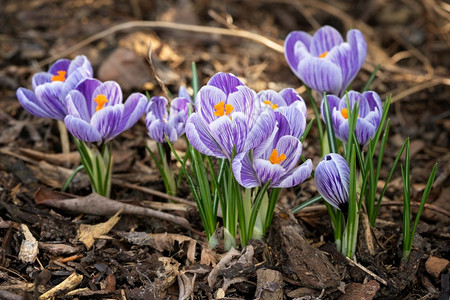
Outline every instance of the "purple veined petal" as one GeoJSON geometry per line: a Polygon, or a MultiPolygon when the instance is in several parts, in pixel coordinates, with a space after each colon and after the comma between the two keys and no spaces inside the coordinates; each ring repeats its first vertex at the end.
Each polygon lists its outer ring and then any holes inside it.
{"type": "Polygon", "coordinates": [[[262,185],[261,184],[258,179],[256,172],[253,167],[253,165],[250,160],[248,151],[237,154],[232,163],[232,170],[235,178],[240,185],[246,188],[251,188],[262,185]]]}
{"type": "Polygon", "coordinates": [[[272,108],[274,108],[287,106],[287,104],[284,98],[278,93],[272,90],[262,90],[264,91],[260,91],[257,95],[257,98],[260,102],[265,103],[265,106],[270,106],[275,105],[277,106],[272,108]],[[270,103],[268,103],[264,101],[268,101],[270,103]]]}
{"type": "Polygon", "coordinates": [[[348,43],[342,43],[331,50],[328,54],[325,59],[331,61],[338,66],[341,72],[342,80],[342,85],[339,94],[340,97],[344,94],[347,87],[352,81],[356,75],[359,70],[357,63],[357,58],[353,56],[353,50],[348,43]]]}
{"type": "Polygon", "coordinates": [[[191,103],[192,103],[192,98],[190,94],[188,92],[186,88],[187,87],[181,86],[179,87],[178,96],[179,98],[183,98],[187,100],[191,103]]]}
{"type": "Polygon", "coordinates": [[[348,164],[342,156],[331,152],[330,154],[326,155],[316,168],[314,179],[317,189],[322,196],[328,203],[336,208],[341,209],[348,203],[348,194],[350,170],[348,164]]]}
{"type": "Polygon", "coordinates": [[[140,93],[134,93],[129,96],[125,102],[124,107],[122,118],[120,123],[118,127],[117,126],[118,133],[125,131],[129,129],[138,122],[140,118],[144,113],[147,103],[147,97],[140,93]]]}
{"type": "Polygon", "coordinates": [[[236,150],[236,154],[245,151],[244,146],[247,139],[248,127],[245,116],[241,112],[231,113],[231,118],[228,116],[224,116],[220,117],[214,121],[210,125],[209,123],[210,132],[215,141],[219,144],[222,150],[229,160],[232,158],[234,146],[236,150]]]}
{"type": "Polygon", "coordinates": [[[271,183],[271,184],[279,181],[279,180],[286,172],[286,170],[279,164],[273,164],[269,161],[264,159],[254,159],[253,166],[255,170],[259,180],[261,184],[267,183],[270,179],[271,183]]]}
{"type": "Polygon", "coordinates": [[[320,28],[313,36],[311,42],[310,48],[310,52],[313,56],[317,57],[322,54],[330,50],[334,47],[343,43],[343,39],[340,33],[334,28],[327,25],[320,28]]]}
{"type": "Polygon", "coordinates": [[[377,93],[372,91],[367,91],[363,93],[363,102],[362,100],[361,106],[360,113],[362,117],[368,114],[369,113],[363,114],[363,111],[377,111],[381,116],[383,110],[382,106],[381,99],[377,93]],[[365,106],[364,107],[364,108],[361,107],[365,106]]]}
{"type": "Polygon", "coordinates": [[[60,98],[63,82],[55,81],[56,82],[47,83],[40,85],[36,88],[35,92],[37,103],[42,109],[46,111],[51,118],[63,121],[67,113],[67,107],[66,109],[65,99],[60,98]]]}
{"type": "Polygon", "coordinates": [[[168,119],[168,115],[167,108],[168,102],[166,98],[161,96],[157,96],[153,97],[148,101],[146,109],[145,109],[147,114],[151,112],[155,117],[161,120],[166,119],[168,119]]]}
{"type": "Polygon", "coordinates": [[[113,81],[107,81],[98,86],[94,91],[92,95],[92,99],[94,99],[99,95],[104,95],[108,100],[108,101],[105,105],[105,107],[110,106],[114,106],[118,104],[122,104],[123,100],[122,90],[121,89],[118,83],[113,81]]]}
{"type": "Polygon", "coordinates": [[[170,108],[170,115],[181,113],[186,116],[186,120],[189,113],[189,108],[191,104],[190,100],[187,99],[182,97],[177,97],[171,101],[170,108]]]}
{"type": "Polygon", "coordinates": [[[87,106],[88,108],[89,114],[92,118],[92,116],[96,111],[97,103],[94,101],[92,96],[94,91],[102,84],[99,80],[92,78],[86,78],[77,85],[75,89],[81,92],[86,99],[87,106]]]}
{"type": "Polygon", "coordinates": [[[291,67],[292,70],[297,77],[301,79],[302,74],[300,70],[299,69],[299,65],[302,61],[307,60],[309,60],[315,58],[309,53],[309,49],[307,49],[305,45],[301,42],[297,42],[294,46],[294,55],[296,56],[299,63],[295,66],[291,67]]]}
{"type": "Polygon", "coordinates": [[[316,90],[320,92],[325,92],[333,94],[337,94],[340,90],[342,85],[342,77],[339,68],[330,61],[326,59],[312,57],[312,58],[303,60],[299,63],[298,70],[301,80],[312,89],[316,90]]]}
{"type": "Polygon", "coordinates": [[[291,88],[285,88],[279,92],[279,95],[282,96],[288,106],[289,106],[298,101],[303,104],[305,116],[307,111],[305,102],[303,98],[297,93],[295,89],[291,88]]]}
{"type": "Polygon", "coordinates": [[[52,79],[52,75],[50,73],[44,72],[41,72],[34,74],[32,78],[32,86],[33,90],[35,90],[37,86],[44,84],[44,83],[48,83],[52,82],[51,77],[52,79]]]}
{"type": "Polygon", "coordinates": [[[70,91],[75,89],[78,84],[86,78],[89,78],[89,75],[85,69],[80,68],[78,69],[77,69],[68,76],[64,82],[61,93],[61,97],[65,98],[65,97],[70,91]]]}
{"type": "Polygon", "coordinates": [[[176,141],[178,139],[178,135],[176,130],[171,124],[165,123],[164,126],[164,132],[171,143],[176,141]]]}
{"type": "Polygon", "coordinates": [[[49,114],[38,105],[38,101],[33,91],[20,87],[17,91],[16,94],[19,102],[28,112],[35,116],[43,118],[53,118],[49,114]]]}
{"type": "Polygon", "coordinates": [[[170,126],[174,128],[177,136],[177,138],[185,133],[185,125],[186,119],[179,113],[180,114],[176,114],[170,115],[169,121],[167,122],[168,126],[170,126]]]}
{"type": "Polygon", "coordinates": [[[93,75],[93,71],[92,66],[87,57],[83,55],[78,55],[80,56],[77,56],[71,61],[69,66],[68,67],[67,72],[70,76],[76,69],[80,68],[84,69],[87,74],[86,78],[87,77],[92,77],[93,75]]]}
{"type": "Polygon", "coordinates": [[[382,116],[380,112],[379,113],[377,109],[374,111],[372,111],[363,118],[365,120],[371,124],[376,128],[378,129],[378,128],[380,124],[381,118],[382,116]]]}
{"type": "Polygon", "coordinates": [[[70,64],[71,62],[71,60],[67,59],[60,59],[50,66],[48,73],[52,74],[53,75],[58,75],[57,71],[66,71],[67,73],[70,64]]]}
{"type": "Polygon", "coordinates": [[[362,146],[364,146],[368,143],[370,139],[374,137],[377,128],[372,124],[364,119],[358,117],[355,132],[355,134],[359,144],[362,146]]]}
{"type": "Polygon", "coordinates": [[[99,142],[103,139],[100,134],[96,128],[95,128],[89,123],[81,119],[75,117],[71,115],[67,115],[64,120],[66,126],[69,132],[75,137],[85,142],[99,142]]]}
{"type": "Polygon", "coordinates": [[[340,133],[340,127],[341,127],[343,123],[347,123],[347,132],[348,130],[348,119],[345,119],[342,114],[342,112],[335,107],[334,107],[332,111],[331,112],[332,123],[333,127],[336,137],[340,139],[341,140],[346,142],[348,134],[344,136],[346,137],[344,138],[340,133]]]}
{"type": "Polygon", "coordinates": [[[279,181],[273,184],[272,187],[281,188],[289,188],[297,185],[303,182],[311,175],[312,171],[312,161],[309,159],[303,163],[299,166],[291,170],[280,178],[279,181]]]}
{"type": "Polygon", "coordinates": [[[255,107],[256,97],[256,92],[246,86],[237,86],[237,91],[228,95],[227,104],[233,105],[233,112],[241,112],[249,118],[252,114],[255,107]]]}
{"type": "MultiPolygon", "coordinates": [[[[332,121],[335,133],[339,127],[343,120],[343,117],[339,108],[341,102],[340,98],[334,95],[327,95],[327,98],[329,106],[332,121]]],[[[326,123],[325,112],[325,102],[323,98],[321,104],[320,108],[322,120],[326,123]]]]}
{"type": "Polygon", "coordinates": [[[358,69],[360,69],[364,63],[366,58],[367,52],[367,45],[363,35],[360,31],[356,29],[352,29],[347,32],[347,41],[350,45],[352,49],[355,49],[355,57],[357,57],[358,69]]]}
{"type": "Polygon", "coordinates": [[[335,134],[337,138],[346,143],[347,143],[349,134],[349,124],[347,118],[340,123],[339,127],[334,127],[335,131],[335,134]]]}
{"type": "Polygon", "coordinates": [[[359,112],[358,110],[358,115],[361,116],[361,107],[361,103],[363,99],[363,95],[361,93],[352,90],[352,91],[347,92],[347,94],[343,96],[342,97],[342,98],[339,105],[339,109],[342,110],[343,108],[347,108],[349,113],[351,108],[352,109],[353,109],[355,105],[355,103],[359,103],[360,105],[359,112]],[[348,107],[347,106],[347,95],[348,97],[350,108],[348,107]]]}
{"type": "Polygon", "coordinates": [[[146,124],[148,132],[149,137],[154,140],[160,143],[164,143],[165,142],[164,131],[164,124],[161,120],[152,118],[150,118],[150,114],[148,114],[146,120],[146,124]]]}
{"type": "Polygon", "coordinates": [[[290,136],[282,136],[279,140],[275,148],[279,155],[284,154],[287,158],[280,163],[282,167],[286,170],[290,170],[294,168],[297,164],[300,158],[302,151],[302,144],[296,137],[290,136]]]}
{"type": "Polygon", "coordinates": [[[214,114],[216,110],[214,106],[223,101],[225,103],[227,99],[225,93],[221,90],[215,87],[211,86],[204,86],[198,91],[195,104],[196,106],[196,112],[209,124],[219,117],[214,114]]]}
{"type": "Polygon", "coordinates": [[[210,156],[215,156],[219,158],[227,158],[224,153],[220,147],[210,134],[208,126],[205,122],[197,113],[193,113],[188,119],[186,125],[186,136],[188,139],[190,144],[201,153],[210,156]]]}
{"type": "Polygon", "coordinates": [[[294,31],[289,33],[285,40],[284,46],[285,52],[285,57],[290,67],[296,74],[298,65],[300,61],[300,57],[297,54],[295,50],[297,42],[303,44],[304,50],[309,53],[310,44],[312,37],[308,33],[301,31],[294,31]]]}
{"type": "Polygon", "coordinates": [[[249,132],[248,132],[243,151],[248,151],[263,143],[267,138],[273,134],[274,129],[276,125],[276,116],[273,110],[266,110],[261,113],[255,121],[249,132]]]}
{"type": "Polygon", "coordinates": [[[294,106],[296,105],[292,105],[290,106],[282,107],[277,110],[281,113],[282,113],[288,122],[288,124],[289,132],[284,135],[291,135],[299,139],[302,135],[303,134],[306,127],[306,117],[303,113],[301,109],[301,105],[300,107],[294,106]]]}
{"type": "Polygon", "coordinates": [[[237,91],[237,86],[241,86],[245,84],[237,78],[234,74],[228,73],[224,73],[220,72],[211,77],[207,84],[209,86],[213,86],[218,88],[224,92],[227,96],[231,93],[237,91]]]}
{"type": "Polygon", "coordinates": [[[66,99],[67,113],[83,120],[89,123],[90,123],[91,117],[92,117],[89,113],[88,107],[86,101],[86,100],[83,94],[77,90],[72,90],[66,97],[66,99]]]}
{"type": "Polygon", "coordinates": [[[101,136],[104,142],[106,142],[110,140],[120,133],[117,129],[122,119],[124,108],[124,104],[119,104],[112,106],[106,106],[98,111],[92,116],[91,121],[92,126],[97,129],[101,136]]]}
{"type": "MultiPolygon", "coordinates": [[[[283,135],[284,132],[288,131],[288,129],[286,130],[283,126],[279,126],[279,124],[273,128],[273,132],[264,140],[253,148],[253,158],[259,158],[268,159],[278,140],[280,135],[283,135]]],[[[287,123],[287,120],[284,121],[287,123]]]]}

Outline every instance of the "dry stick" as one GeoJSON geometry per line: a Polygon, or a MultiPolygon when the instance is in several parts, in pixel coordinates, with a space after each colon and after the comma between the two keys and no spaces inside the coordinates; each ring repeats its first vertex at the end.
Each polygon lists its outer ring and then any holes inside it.
{"type": "Polygon", "coordinates": [[[394,103],[410,95],[418,92],[422,90],[430,88],[440,84],[446,85],[450,85],[450,78],[445,78],[439,77],[414,86],[406,90],[404,90],[399,93],[391,99],[391,103],[394,103]]]}
{"type": "Polygon", "coordinates": [[[151,70],[153,73],[154,77],[158,83],[166,99],[170,102],[171,100],[171,98],[169,97],[167,89],[165,84],[158,75],[153,63],[152,58],[152,43],[150,40],[149,44],[149,48],[148,55],[147,59],[150,66],[151,70]]]}
{"type": "Polygon", "coordinates": [[[378,281],[386,285],[388,284],[386,280],[383,279],[366,268],[360,264],[347,257],[346,258],[347,260],[350,264],[358,267],[365,272],[374,278],[378,281]]]}
{"type": "Polygon", "coordinates": [[[156,196],[170,200],[176,202],[188,205],[192,207],[196,207],[196,205],[194,202],[178,197],[169,195],[165,193],[152,189],[144,187],[134,184],[124,182],[121,180],[116,179],[112,179],[112,183],[115,185],[121,186],[127,188],[139,191],[156,196]]]}
{"type": "MultiPolygon", "coordinates": [[[[326,211],[326,209],[325,205],[314,205],[316,206],[312,206],[306,207],[296,213],[297,214],[314,212],[321,211],[326,211]]],[[[450,212],[435,205],[431,204],[425,203],[425,208],[448,217],[450,217],[450,212]]],[[[386,201],[381,203],[382,206],[403,206],[403,201],[386,201]]],[[[420,206],[420,202],[411,202],[410,205],[415,207],[419,207],[420,206]]]]}
{"type": "Polygon", "coordinates": [[[187,229],[200,235],[204,235],[204,234],[192,228],[192,227],[188,220],[182,217],[177,216],[148,208],[124,203],[107,198],[95,193],[93,193],[85,197],[81,197],[65,199],[57,199],[54,197],[47,196],[45,191],[38,191],[35,197],[35,201],[37,204],[41,204],[52,207],[66,210],[78,213],[82,213],[107,216],[113,215],[119,210],[123,209],[123,214],[146,216],[168,221],[172,223],[177,224],[187,229]]]}
{"type": "Polygon", "coordinates": [[[65,57],[74,52],[93,42],[101,39],[109,35],[122,30],[133,28],[171,29],[176,30],[194,32],[198,33],[217,34],[227,36],[231,36],[244,38],[266,46],[271,49],[280,53],[284,53],[284,47],[281,45],[261,35],[243,30],[234,30],[222,28],[175,23],[171,22],[155,21],[131,21],[113,26],[92,36],[57,54],[39,62],[39,67],[42,67],[60,58],[65,57]]]}

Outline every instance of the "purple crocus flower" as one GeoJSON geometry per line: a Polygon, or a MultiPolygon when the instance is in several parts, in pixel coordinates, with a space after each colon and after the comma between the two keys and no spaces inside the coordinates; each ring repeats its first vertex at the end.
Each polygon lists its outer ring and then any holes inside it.
{"type": "Polygon", "coordinates": [[[254,151],[251,159],[252,152],[244,152],[236,155],[232,163],[232,169],[237,182],[246,188],[252,188],[258,186],[262,186],[270,180],[270,187],[284,188],[288,188],[299,184],[308,178],[312,171],[312,163],[310,159],[298,166],[297,165],[302,152],[302,143],[294,136],[287,135],[279,138],[275,143],[275,148],[266,148],[265,152],[254,151]]]}
{"type": "Polygon", "coordinates": [[[115,81],[108,81],[103,83],[96,79],[85,79],[73,90],[66,97],[68,114],[65,118],[64,121],[69,132],[75,137],[85,142],[96,142],[100,144],[106,143],[122,132],[129,129],[137,122],[144,112],[147,102],[147,97],[140,93],[134,93],[130,95],[124,104],[122,103],[123,97],[120,86],[115,81]]]}
{"type": "MultiPolygon", "coordinates": [[[[370,91],[365,92],[362,94],[355,91],[350,91],[347,93],[351,109],[357,101],[360,105],[355,131],[357,140],[360,146],[364,147],[375,134],[379,126],[382,115],[382,106],[380,97],[376,92],[370,91]]],[[[332,121],[336,137],[346,143],[348,139],[349,126],[348,121],[349,111],[347,105],[347,96],[343,96],[341,99],[333,95],[328,95],[327,98],[329,104],[332,121]]],[[[321,110],[322,117],[325,121],[324,113],[324,101],[322,101],[321,110]]]]}
{"type": "Polygon", "coordinates": [[[25,88],[19,88],[17,91],[17,97],[21,105],[29,112],[37,117],[48,118],[63,120],[67,114],[66,97],[69,92],[74,89],[79,82],[86,78],[91,78],[93,74],[92,66],[85,56],[78,56],[73,60],[65,59],[61,59],[57,61],[50,67],[48,72],[40,72],[34,75],[32,79],[32,85],[33,91],[25,88]]]}
{"type": "Polygon", "coordinates": [[[258,93],[257,96],[262,105],[275,111],[279,129],[278,135],[291,135],[300,138],[305,130],[306,124],[307,109],[305,102],[299,94],[293,88],[286,88],[278,93],[272,90],[264,90],[258,93]]]}
{"type": "Polygon", "coordinates": [[[175,141],[185,133],[185,124],[188,117],[191,101],[183,97],[177,97],[171,101],[170,110],[170,114],[168,113],[167,108],[168,102],[165,97],[152,97],[147,105],[146,114],[146,124],[150,138],[160,143],[166,142],[165,137],[166,135],[171,143],[175,141]]]}
{"type": "Polygon", "coordinates": [[[186,135],[192,146],[205,155],[214,156],[231,160],[234,154],[245,152],[266,141],[274,130],[276,124],[275,115],[272,110],[261,110],[261,104],[256,98],[256,93],[252,90],[244,85],[237,77],[231,74],[222,73],[218,73],[209,80],[208,84],[200,89],[197,95],[195,103],[196,112],[188,118],[186,126],[186,135]]]}
{"type": "Polygon", "coordinates": [[[292,32],[286,37],[285,44],[285,56],[291,69],[302,82],[311,88],[318,91],[342,96],[346,89],[362,66],[365,60],[367,52],[367,46],[361,31],[354,29],[347,32],[347,42],[344,42],[340,33],[334,28],[330,26],[324,26],[317,31],[313,36],[303,31],[296,31],[292,32]]]}
{"type": "Polygon", "coordinates": [[[346,160],[338,154],[334,153],[330,153],[323,158],[321,162],[317,165],[315,172],[314,179],[318,191],[327,202],[334,207],[346,213],[348,205],[350,168],[346,160]]]}

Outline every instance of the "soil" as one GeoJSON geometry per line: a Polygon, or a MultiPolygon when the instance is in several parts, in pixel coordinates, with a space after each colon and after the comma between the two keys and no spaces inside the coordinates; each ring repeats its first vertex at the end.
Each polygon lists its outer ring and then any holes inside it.
{"type": "MultiPolygon", "coordinates": [[[[0,299],[7,299],[78,299],[369,299],[449,299],[450,179],[450,55],[449,3],[434,0],[370,1],[248,1],[72,0],[3,0],[0,14],[0,299]],[[175,217],[170,219],[127,212],[113,218],[111,210],[72,209],[47,203],[72,197],[83,201],[92,197],[88,178],[82,173],[78,174],[65,196],[58,192],[79,162],[74,144],[62,144],[57,121],[33,117],[21,107],[14,93],[19,86],[30,88],[32,74],[46,69],[55,59],[85,54],[92,63],[97,79],[119,81],[125,95],[138,91],[162,96],[161,89],[147,61],[151,43],[154,68],[171,93],[176,95],[179,85],[192,86],[191,63],[196,62],[200,83],[204,85],[215,72],[231,72],[243,79],[253,90],[295,88],[306,98],[305,90],[289,68],[278,47],[234,34],[208,33],[204,28],[238,29],[269,38],[280,46],[290,30],[313,32],[326,23],[342,32],[355,27],[362,31],[368,43],[368,58],[352,86],[360,91],[378,64],[380,69],[371,87],[384,99],[392,94],[391,130],[379,186],[383,185],[396,154],[407,137],[411,138],[412,201],[419,202],[433,164],[438,163],[436,179],[417,230],[410,259],[402,262],[402,185],[400,173],[395,173],[383,200],[376,227],[371,230],[362,224],[356,262],[348,260],[335,250],[330,221],[323,205],[313,205],[293,215],[289,210],[318,194],[312,180],[282,192],[273,224],[265,242],[253,241],[247,248],[225,252],[222,248],[208,249],[200,218],[185,183],[176,195],[184,201],[168,201],[157,169],[145,149],[146,144],[151,146],[143,120],[114,140],[114,172],[111,198],[131,206],[151,208],[175,217]],[[181,26],[129,23],[138,20],[162,21],[205,26],[199,31],[187,30],[181,26]],[[59,291],[47,293],[57,285],[59,291]]],[[[316,165],[320,159],[317,131],[313,128],[304,144],[304,155],[316,165]]],[[[314,116],[308,109],[308,119],[314,116]]],[[[178,144],[182,152],[186,145],[178,144]]]]}

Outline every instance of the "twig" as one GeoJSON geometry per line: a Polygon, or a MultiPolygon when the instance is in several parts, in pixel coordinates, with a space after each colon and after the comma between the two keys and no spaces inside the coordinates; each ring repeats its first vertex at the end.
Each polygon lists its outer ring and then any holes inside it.
{"type": "MultiPolygon", "coordinates": [[[[303,209],[296,213],[297,214],[326,211],[326,209],[325,205],[313,205],[315,206],[311,206],[303,208],[303,209]]],[[[444,209],[432,204],[425,203],[425,208],[448,217],[450,217],[450,212],[444,209]]],[[[383,206],[403,206],[403,201],[385,201],[380,204],[383,206]]],[[[411,202],[410,206],[418,207],[420,206],[420,202],[411,202]]]]}
{"type": "Polygon", "coordinates": [[[171,100],[171,98],[169,97],[167,89],[165,84],[161,79],[158,74],[152,60],[152,43],[150,40],[149,45],[148,55],[147,59],[154,77],[158,83],[166,99],[170,102],[171,100]]]}
{"type": "Polygon", "coordinates": [[[387,285],[388,284],[386,280],[383,279],[366,268],[360,264],[347,257],[346,258],[347,260],[350,264],[358,267],[365,272],[374,278],[381,283],[385,285],[387,285]]]}
{"type": "Polygon", "coordinates": [[[113,26],[90,37],[59,53],[39,62],[38,66],[42,67],[60,58],[65,57],[91,43],[106,37],[116,32],[128,29],[137,28],[168,29],[210,34],[217,34],[227,36],[241,37],[266,46],[271,49],[277,52],[284,53],[284,47],[278,43],[258,34],[243,30],[234,30],[222,28],[194,25],[176,23],[159,21],[130,21],[113,26]]]}
{"type": "Polygon", "coordinates": [[[196,207],[196,205],[194,202],[178,197],[169,195],[165,193],[152,189],[133,184],[124,182],[122,180],[112,179],[112,183],[115,185],[121,186],[127,188],[136,190],[149,194],[163,198],[176,202],[188,205],[192,207],[196,207]]]}

